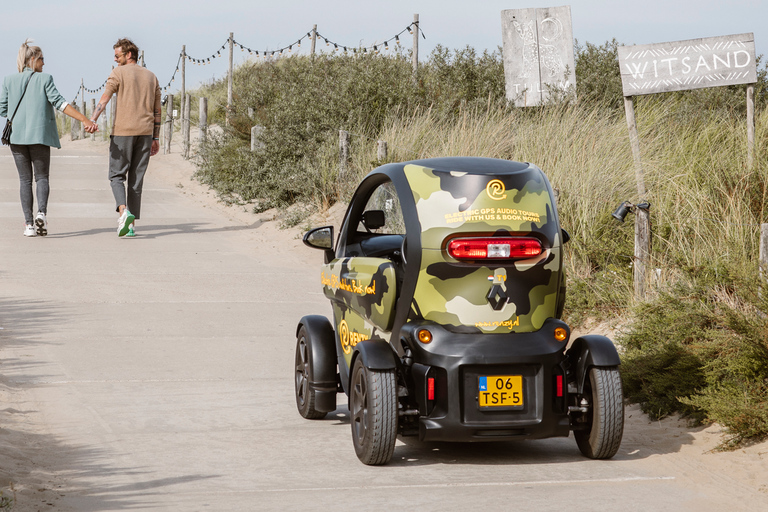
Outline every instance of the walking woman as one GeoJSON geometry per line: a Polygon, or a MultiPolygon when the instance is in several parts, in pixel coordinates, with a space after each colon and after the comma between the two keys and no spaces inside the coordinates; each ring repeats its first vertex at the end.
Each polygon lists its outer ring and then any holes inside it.
{"type": "Polygon", "coordinates": [[[12,133],[10,139],[10,147],[19,174],[21,204],[25,220],[24,236],[47,235],[47,206],[49,190],[50,147],[61,148],[54,111],[55,108],[83,123],[89,133],[96,132],[97,126],[65,101],[55,86],[52,76],[42,72],[44,64],[43,53],[39,47],[29,45],[33,40],[27,39],[21,47],[17,59],[18,73],[4,77],[0,96],[0,117],[12,118],[12,133]],[[37,215],[33,217],[33,194],[32,185],[33,173],[36,184],[37,215]]]}

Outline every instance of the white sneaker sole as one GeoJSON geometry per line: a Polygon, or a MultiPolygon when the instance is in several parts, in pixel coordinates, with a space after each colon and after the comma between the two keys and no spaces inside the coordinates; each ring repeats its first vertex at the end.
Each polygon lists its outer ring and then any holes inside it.
{"type": "Polygon", "coordinates": [[[47,229],[47,224],[45,220],[41,218],[36,218],[35,221],[36,230],[36,234],[41,236],[45,236],[48,234],[47,229]]]}

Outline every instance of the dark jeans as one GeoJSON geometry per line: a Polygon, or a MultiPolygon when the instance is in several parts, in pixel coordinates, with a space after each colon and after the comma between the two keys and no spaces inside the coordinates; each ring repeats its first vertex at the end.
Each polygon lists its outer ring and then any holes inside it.
{"type": "Polygon", "coordinates": [[[34,200],[32,186],[33,173],[36,184],[36,191],[38,206],[37,211],[47,214],[47,206],[49,190],[50,147],[42,144],[26,145],[17,145],[11,144],[10,148],[19,174],[21,204],[26,224],[32,225],[34,221],[33,210],[34,200]]]}
{"type": "Polygon", "coordinates": [[[142,188],[144,176],[149,162],[152,143],[152,136],[111,136],[110,148],[109,175],[112,190],[116,203],[116,212],[120,205],[126,205],[128,210],[138,219],[140,218],[142,188]],[[127,184],[127,198],[126,195],[126,182],[127,184]]]}

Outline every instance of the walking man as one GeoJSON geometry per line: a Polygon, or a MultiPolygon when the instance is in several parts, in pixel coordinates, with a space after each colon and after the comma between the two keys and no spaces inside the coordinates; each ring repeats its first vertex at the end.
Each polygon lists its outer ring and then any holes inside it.
{"type": "Polygon", "coordinates": [[[140,218],[143,179],[151,156],[157,155],[159,148],[159,134],[161,123],[161,92],[157,78],[151,71],[137,65],[138,48],[130,39],[119,39],[114,46],[114,59],[117,65],[108,78],[105,86],[105,90],[95,110],[91,120],[95,123],[112,97],[116,93],[116,112],[112,130],[109,153],[109,177],[118,215],[118,236],[135,236],[135,221],[140,218]]]}

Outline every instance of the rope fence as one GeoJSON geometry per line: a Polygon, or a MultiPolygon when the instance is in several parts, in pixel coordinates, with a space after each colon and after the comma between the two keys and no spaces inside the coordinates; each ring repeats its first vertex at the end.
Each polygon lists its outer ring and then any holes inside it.
{"type": "MultiPolygon", "coordinates": [[[[398,33],[386,39],[382,42],[366,46],[347,45],[335,41],[319,33],[315,26],[292,43],[273,50],[256,50],[237,41],[232,37],[227,39],[224,44],[209,56],[202,58],[193,57],[182,50],[179,54],[176,67],[166,85],[160,89],[164,92],[168,91],[176,78],[177,73],[181,70],[180,63],[184,60],[197,65],[207,65],[217,58],[223,57],[222,51],[226,51],[228,44],[238,47],[241,51],[267,59],[273,57],[279,57],[286,53],[292,53],[294,45],[300,48],[303,41],[307,40],[312,42],[312,49],[311,54],[315,53],[315,43],[317,39],[322,40],[328,47],[333,46],[333,52],[341,51],[345,53],[362,54],[372,53],[376,54],[382,51],[390,51],[390,47],[397,48],[401,46],[400,36],[407,32],[417,38],[419,34],[426,40],[426,36],[419,25],[418,15],[415,15],[415,20],[398,33]]],[[[104,89],[106,84],[106,80],[98,88],[89,88],[81,85],[72,103],[75,103],[78,95],[82,97],[83,93],[96,94],[104,89]]],[[[139,60],[141,65],[145,65],[142,54],[139,60]]]]}
{"type": "MultiPolygon", "coordinates": [[[[400,36],[407,32],[413,36],[412,54],[414,74],[418,66],[418,48],[419,34],[423,39],[427,39],[419,23],[419,15],[415,13],[413,22],[397,33],[381,42],[367,46],[344,45],[317,32],[317,25],[290,44],[273,50],[256,50],[234,39],[234,33],[230,33],[224,44],[209,56],[204,58],[194,57],[186,53],[186,45],[183,45],[178,57],[176,66],[167,84],[161,88],[162,93],[167,95],[162,99],[167,112],[160,138],[167,138],[163,144],[164,152],[170,152],[172,147],[173,121],[176,116],[173,112],[173,95],[167,93],[176,79],[178,73],[181,72],[181,112],[180,116],[183,140],[182,144],[184,157],[189,159],[190,137],[190,129],[191,125],[189,117],[189,97],[186,93],[186,62],[198,65],[206,65],[223,56],[221,51],[226,51],[229,45],[228,91],[226,111],[226,123],[229,124],[233,98],[233,54],[235,46],[259,57],[273,60],[279,58],[286,52],[291,53],[294,46],[301,47],[302,42],[309,40],[311,44],[310,55],[314,57],[318,38],[329,47],[333,44],[333,54],[341,49],[345,54],[351,51],[354,55],[371,53],[377,54],[381,51],[388,51],[391,47],[400,48],[400,36]]],[[[98,88],[88,88],[81,79],[80,87],[71,103],[73,107],[87,115],[86,94],[96,95],[106,88],[107,79],[98,88]],[[78,107],[78,95],[81,99],[78,107]]],[[[71,123],[71,132],[73,140],[85,138],[84,126],[76,121],[65,121],[71,123]]],[[[111,110],[103,119],[103,128],[102,137],[106,137],[107,128],[115,118],[114,101],[111,110]]],[[[143,50],[137,58],[138,64],[146,67],[143,50]]],[[[207,98],[204,113],[202,103],[200,117],[207,119],[207,98]]],[[[91,139],[95,141],[95,134],[91,134],[91,139]]]]}

